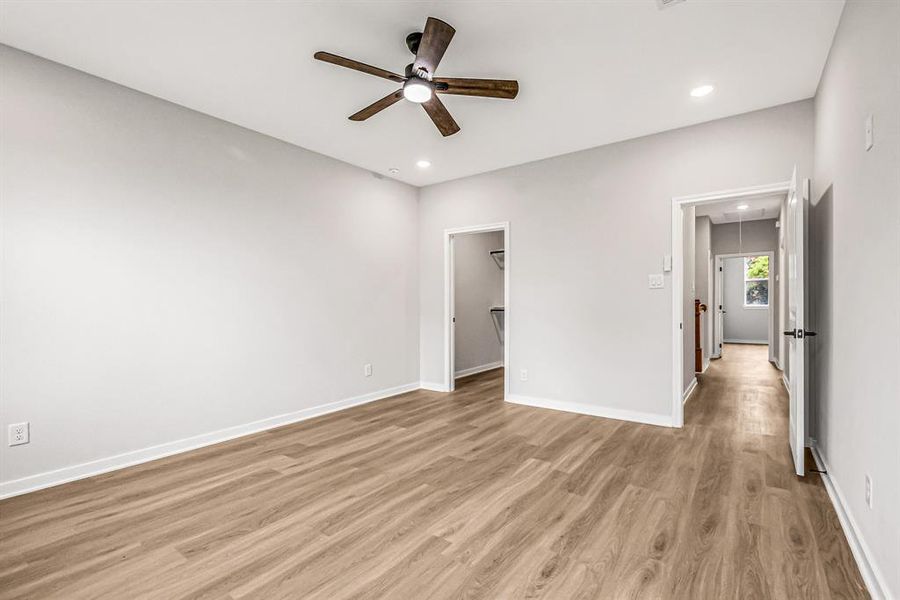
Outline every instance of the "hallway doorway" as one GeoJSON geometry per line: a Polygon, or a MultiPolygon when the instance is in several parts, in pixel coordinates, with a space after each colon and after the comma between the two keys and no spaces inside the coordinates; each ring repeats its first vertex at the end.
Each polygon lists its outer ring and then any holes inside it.
{"type": "MultiPolygon", "coordinates": [[[[777,265],[774,252],[761,252],[717,254],[714,261],[713,308],[713,358],[720,358],[729,344],[747,344],[760,345],[767,348],[766,355],[768,361],[777,364],[776,352],[778,337],[776,333],[776,322],[778,293],[775,285],[777,265]]],[[[773,226],[773,240],[776,234],[773,226]]]]}

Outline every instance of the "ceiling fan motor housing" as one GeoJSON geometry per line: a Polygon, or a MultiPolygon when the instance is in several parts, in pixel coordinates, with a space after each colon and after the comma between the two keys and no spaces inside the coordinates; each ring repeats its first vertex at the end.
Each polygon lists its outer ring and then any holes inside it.
{"type": "Polygon", "coordinates": [[[406,43],[409,49],[414,55],[417,54],[419,45],[423,34],[422,32],[414,32],[409,34],[406,38],[406,43]]]}

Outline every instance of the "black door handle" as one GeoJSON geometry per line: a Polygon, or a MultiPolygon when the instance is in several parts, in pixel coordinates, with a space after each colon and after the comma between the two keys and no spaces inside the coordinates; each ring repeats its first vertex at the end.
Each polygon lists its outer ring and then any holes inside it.
{"type": "Polygon", "coordinates": [[[817,332],[811,331],[806,331],[802,329],[795,329],[793,330],[785,331],[782,333],[786,336],[797,338],[812,337],[817,335],[817,332]]]}

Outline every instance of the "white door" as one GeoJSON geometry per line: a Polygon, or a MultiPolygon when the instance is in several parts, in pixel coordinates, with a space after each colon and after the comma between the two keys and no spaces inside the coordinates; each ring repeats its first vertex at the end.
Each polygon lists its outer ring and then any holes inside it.
{"type": "Polygon", "coordinates": [[[714,288],[715,315],[714,336],[713,346],[711,355],[717,357],[721,357],[723,352],[724,322],[724,316],[725,312],[724,307],[723,260],[717,257],[715,261],[715,270],[714,275],[715,279],[714,288]]]}
{"type": "Polygon", "coordinates": [[[455,391],[455,375],[456,371],[455,366],[455,333],[456,319],[455,314],[456,310],[455,303],[455,235],[450,235],[449,237],[447,250],[449,255],[448,261],[449,275],[449,292],[448,297],[449,305],[447,329],[449,346],[445,377],[447,378],[446,387],[449,392],[455,391]]]}
{"type": "Polygon", "coordinates": [[[789,406],[790,444],[796,473],[801,476],[805,474],[804,455],[806,436],[805,411],[806,401],[805,338],[805,258],[806,208],[808,181],[803,181],[803,189],[798,188],[797,171],[795,167],[787,200],[787,226],[788,294],[789,302],[787,320],[787,329],[784,333],[788,340],[790,395],[789,406]]]}

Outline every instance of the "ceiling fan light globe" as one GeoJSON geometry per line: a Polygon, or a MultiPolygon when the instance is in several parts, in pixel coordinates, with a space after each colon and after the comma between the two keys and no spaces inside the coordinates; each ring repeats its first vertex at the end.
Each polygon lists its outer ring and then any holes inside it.
{"type": "Polygon", "coordinates": [[[432,98],[433,92],[431,85],[426,81],[416,78],[411,78],[403,85],[403,94],[406,99],[415,103],[422,103],[426,102],[432,98]]]}

